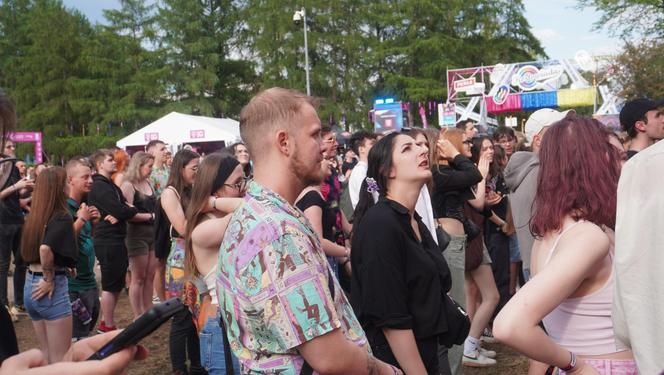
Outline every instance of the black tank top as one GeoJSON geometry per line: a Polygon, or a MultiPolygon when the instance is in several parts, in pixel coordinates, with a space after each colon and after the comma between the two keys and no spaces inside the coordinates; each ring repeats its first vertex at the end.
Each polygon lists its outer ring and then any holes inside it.
{"type": "MultiPolygon", "coordinates": [[[[151,186],[152,195],[146,195],[141,192],[135,188],[134,198],[133,203],[137,209],[139,213],[154,213],[156,204],[156,196],[151,186]]],[[[154,224],[153,220],[149,220],[149,221],[133,223],[131,224],[137,224],[152,225],[154,224]]]]}

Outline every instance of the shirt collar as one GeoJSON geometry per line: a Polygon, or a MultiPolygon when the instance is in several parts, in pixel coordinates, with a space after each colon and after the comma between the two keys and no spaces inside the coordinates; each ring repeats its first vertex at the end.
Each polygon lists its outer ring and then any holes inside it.
{"type": "Polygon", "coordinates": [[[263,200],[267,200],[268,203],[294,217],[295,217],[304,222],[304,217],[301,212],[301,211],[296,208],[279,195],[271,190],[261,185],[253,180],[252,180],[247,184],[246,198],[252,198],[259,201],[263,200]]]}
{"type": "MultiPolygon", "coordinates": [[[[378,202],[382,202],[386,204],[399,214],[405,216],[409,216],[409,210],[404,206],[396,201],[389,199],[385,197],[381,197],[378,202]]],[[[414,218],[417,220],[421,220],[421,219],[419,215],[415,210],[414,214],[414,218]]]]}

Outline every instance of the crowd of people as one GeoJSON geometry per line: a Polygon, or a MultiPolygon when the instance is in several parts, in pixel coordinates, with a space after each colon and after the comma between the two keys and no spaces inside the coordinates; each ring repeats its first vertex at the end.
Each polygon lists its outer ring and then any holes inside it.
{"type": "MultiPolygon", "coordinates": [[[[23,162],[15,158],[13,142],[6,136],[15,121],[13,107],[4,95],[0,99],[4,151],[0,166],[0,295],[3,337],[1,374],[30,366],[86,372],[86,363],[77,363],[117,333],[116,308],[125,289],[135,319],[160,302],[177,296],[188,306],[170,322],[168,347],[171,371],[177,374],[463,374],[463,367],[494,367],[502,359],[487,345],[500,341],[531,359],[529,373],[610,374],[660,373],[664,368],[659,342],[664,330],[655,321],[661,306],[657,273],[663,262],[656,250],[661,236],[655,226],[664,203],[655,187],[663,178],[664,103],[641,98],[627,103],[619,116],[628,139],[621,138],[596,120],[568,111],[540,109],[529,116],[523,133],[501,126],[486,135],[472,120],[461,120],[455,127],[439,130],[411,128],[379,135],[363,130],[353,134],[346,147],[339,147],[336,134],[318,120],[316,99],[291,90],[274,88],[258,93],[240,112],[241,142],[204,156],[187,146],[172,155],[164,142],[155,140],[130,156],[123,150],[102,149],[89,156],[74,157],[64,166],[46,166],[30,173],[23,162]],[[28,315],[41,349],[19,354],[10,321],[28,315]],[[7,278],[12,258],[14,301],[9,304],[7,278]]],[[[103,360],[103,368],[122,371],[132,359],[144,359],[146,351],[138,345],[103,360]]]]}

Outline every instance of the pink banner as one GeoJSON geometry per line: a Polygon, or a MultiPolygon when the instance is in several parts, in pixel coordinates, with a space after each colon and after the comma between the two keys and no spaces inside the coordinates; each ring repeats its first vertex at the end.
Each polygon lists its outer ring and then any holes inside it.
{"type": "Polygon", "coordinates": [[[10,139],[16,142],[35,142],[35,163],[40,165],[43,161],[42,156],[43,151],[42,142],[42,132],[16,132],[10,134],[10,139]]]}

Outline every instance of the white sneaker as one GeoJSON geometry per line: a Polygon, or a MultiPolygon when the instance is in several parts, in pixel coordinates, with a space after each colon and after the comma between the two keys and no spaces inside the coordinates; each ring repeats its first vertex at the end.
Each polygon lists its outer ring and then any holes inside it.
{"type": "Polygon", "coordinates": [[[468,356],[464,353],[462,360],[462,364],[465,366],[474,367],[484,367],[493,366],[497,364],[496,360],[492,359],[493,358],[488,358],[483,355],[476,349],[473,356],[468,356]]]}
{"type": "Polygon", "coordinates": [[[492,350],[488,350],[481,347],[478,347],[479,353],[485,357],[490,358],[492,359],[496,357],[497,353],[496,352],[492,350]]]}
{"type": "Polygon", "coordinates": [[[494,338],[494,337],[491,330],[489,328],[485,328],[480,338],[481,341],[490,344],[499,342],[494,338]]]}
{"type": "Polygon", "coordinates": [[[7,306],[6,307],[8,313],[9,313],[12,322],[18,322],[18,316],[13,313],[11,309],[7,306]]]}

